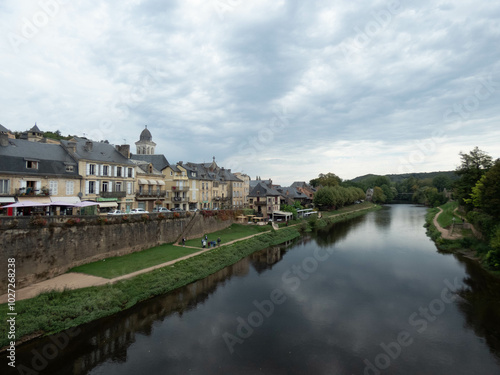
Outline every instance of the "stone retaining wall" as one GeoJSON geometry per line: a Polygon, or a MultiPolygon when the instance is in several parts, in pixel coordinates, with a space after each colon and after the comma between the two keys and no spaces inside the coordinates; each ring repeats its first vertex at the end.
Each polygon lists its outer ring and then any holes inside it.
{"type": "Polygon", "coordinates": [[[147,249],[165,243],[170,243],[176,241],[185,229],[190,221],[195,221],[190,225],[189,238],[200,237],[204,234],[223,229],[232,224],[232,220],[220,221],[213,217],[204,218],[200,215],[190,217],[158,220],[156,219],[124,223],[120,223],[47,227],[23,229],[9,229],[0,231],[0,266],[1,272],[0,295],[7,292],[7,264],[8,258],[14,258],[16,267],[16,289],[65,273],[73,267],[101,259],[147,249]]]}

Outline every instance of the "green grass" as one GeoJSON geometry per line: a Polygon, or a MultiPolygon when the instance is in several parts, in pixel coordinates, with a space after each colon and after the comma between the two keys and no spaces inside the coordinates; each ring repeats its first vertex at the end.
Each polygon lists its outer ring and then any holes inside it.
{"type": "MultiPolygon", "coordinates": [[[[271,226],[267,225],[264,226],[256,225],[232,224],[231,226],[225,229],[211,233],[208,233],[208,241],[216,241],[219,236],[221,239],[221,244],[224,244],[234,240],[269,231],[271,230],[271,226]]],[[[186,241],[186,245],[195,247],[202,248],[201,241],[202,237],[186,241]]]]}
{"type": "Polygon", "coordinates": [[[113,257],[76,267],[67,272],[78,272],[92,275],[110,279],[173,260],[196,252],[200,250],[186,247],[175,246],[172,244],[165,244],[163,245],[121,256],[113,257]]]}
{"type": "Polygon", "coordinates": [[[322,212],[322,217],[327,217],[344,213],[346,213],[358,210],[363,209],[373,208],[375,206],[373,203],[365,201],[365,202],[359,204],[355,204],[343,207],[334,211],[322,212]]]}
{"type": "Polygon", "coordinates": [[[451,225],[453,221],[453,217],[455,218],[455,222],[460,223],[462,222],[462,219],[457,215],[452,212],[458,207],[458,202],[454,201],[451,201],[439,207],[443,208],[443,212],[439,215],[438,219],[438,223],[439,223],[441,227],[445,228],[451,225]]]}

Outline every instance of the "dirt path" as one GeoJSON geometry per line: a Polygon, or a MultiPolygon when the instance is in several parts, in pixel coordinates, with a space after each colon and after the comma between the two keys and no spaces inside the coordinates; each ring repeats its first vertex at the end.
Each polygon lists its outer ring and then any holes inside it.
{"type": "MultiPolygon", "coordinates": [[[[123,280],[164,267],[174,264],[179,261],[187,259],[211,250],[214,248],[207,248],[174,260],[153,266],[111,279],[104,278],[80,273],[67,273],[29,286],[16,291],[16,301],[32,298],[42,293],[53,290],[60,291],[67,289],[69,290],[115,283],[119,281],[123,280]]],[[[221,245],[221,247],[267,233],[267,231],[231,241],[221,245]]],[[[0,295],[0,304],[8,302],[8,294],[0,295]]],[[[350,213],[368,209],[364,208],[347,212],[350,213]]],[[[328,217],[336,217],[345,213],[334,215],[328,217]]],[[[295,224],[288,227],[292,227],[300,224],[295,224]]],[[[198,249],[197,247],[185,246],[188,247],[198,249]]],[[[177,246],[183,246],[179,244],[173,244],[177,246]]]]}
{"type": "Polygon", "coordinates": [[[440,207],[438,207],[439,211],[435,216],[433,220],[433,222],[434,226],[438,229],[444,239],[454,240],[463,238],[464,237],[460,234],[452,234],[451,235],[450,230],[444,228],[439,225],[438,220],[437,220],[439,216],[443,211],[440,207]]]}

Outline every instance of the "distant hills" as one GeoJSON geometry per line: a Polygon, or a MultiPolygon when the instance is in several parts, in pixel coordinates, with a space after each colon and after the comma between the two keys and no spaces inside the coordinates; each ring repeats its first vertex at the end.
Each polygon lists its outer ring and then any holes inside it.
{"type": "MultiPolygon", "coordinates": [[[[415,173],[397,174],[393,174],[383,175],[384,176],[389,178],[392,182],[396,183],[408,178],[413,177],[420,180],[427,179],[432,179],[437,176],[441,176],[444,175],[448,177],[453,181],[459,178],[454,171],[440,171],[436,172],[427,172],[415,173]]],[[[361,182],[369,178],[381,176],[382,175],[367,174],[368,175],[359,176],[349,181],[356,182],[361,182]]]]}

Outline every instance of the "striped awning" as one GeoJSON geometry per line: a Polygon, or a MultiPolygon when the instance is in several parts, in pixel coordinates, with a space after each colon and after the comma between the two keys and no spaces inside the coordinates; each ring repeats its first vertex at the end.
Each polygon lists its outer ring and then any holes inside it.
{"type": "Polygon", "coordinates": [[[116,207],[119,205],[115,202],[98,202],[98,205],[102,208],[116,207]]]}
{"type": "Polygon", "coordinates": [[[51,202],[63,202],[72,204],[76,204],[81,202],[80,198],[78,197],[64,197],[50,196],[51,202]]]}
{"type": "Polygon", "coordinates": [[[157,184],[156,180],[148,180],[150,185],[156,185],[157,184]]]}
{"type": "Polygon", "coordinates": [[[146,185],[150,184],[149,183],[148,180],[142,179],[138,179],[139,184],[146,185]]]}
{"type": "Polygon", "coordinates": [[[163,180],[159,180],[157,181],[158,185],[163,185],[164,187],[165,183],[163,180]]]}

